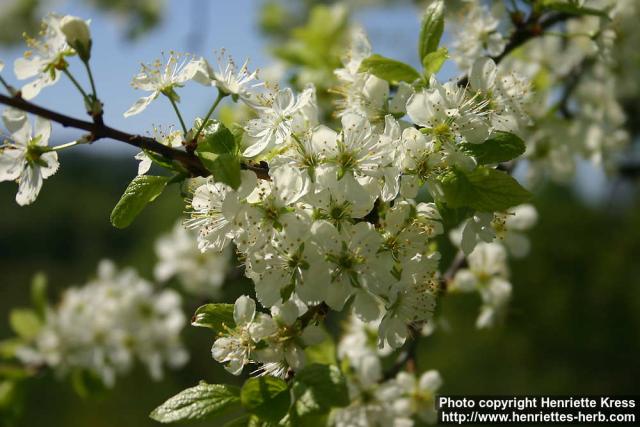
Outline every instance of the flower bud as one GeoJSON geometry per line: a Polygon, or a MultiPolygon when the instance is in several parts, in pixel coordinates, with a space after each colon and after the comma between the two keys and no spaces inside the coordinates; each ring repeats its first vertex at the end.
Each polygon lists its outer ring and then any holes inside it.
{"type": "Polygon", "coordinates": [[[92,41],[89,29],[88,22],[73,16],[68,15],[63,17],[60,23],[60,30],[64,35],[68,44],[77,51],[78,54],[83,61],[89,60],[92,41]]]}

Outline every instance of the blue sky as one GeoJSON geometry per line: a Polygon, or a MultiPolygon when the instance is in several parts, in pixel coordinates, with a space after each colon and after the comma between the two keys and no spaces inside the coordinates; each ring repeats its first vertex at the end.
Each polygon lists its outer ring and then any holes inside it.
{"type": "MultiPolygon", "coordinates": [[[[125,119],[122,115],[143,93],[132,88],[129,83],[138,70],[141,62],[149,62],[159,57],[162,51],[186,51],[212,59],[214,49],[226,48],[238,62],[250,57],[252,68],[270,65],[267,44],[257,27],[260,0],[213,1],[209,0],[168,0],[163,21],[157,28],[132,43],[124,38],[121,23],[112,16],[99,13],[77,1],[64,2],[56,12],[92,19],[93,50],[92,64],[100,98],[105,102],[105,120],[109,125],[133,133],[146,133],[155,125],[179,125],[174,113],[166,99],[159,99],[139,115],[125,119]],[[194,23],[205,26],[200,34],[203,38],[196,51],[189,42],[193,34],[191,28],[194,23]]],[[[416,47],[419,22],[418,10],[402,1],[399,5],[364,9],[355,13],[354,20],[367,29],[375,52],[418,66],[416,47]]],[[[36,103],[78,117],[86,117],[80,96],[66,79],[62,79],[57,85],[47,88],[35,99],[36,103]]],[[[215,89],[193,83],[180,90],[182,101],[179,107],[188,124],[194,117],[204,115],[216,95],[215,89]]],[[[580,166],[577,190],[588,199],[599,199],[606,185],[602,172],[584,163],[580,166]]],[[[89,147],[80,147],[86,152],[104,154],[134,153],[136,150],[118,142],[103,140],[89,147]]],[[[24,47],[18,46],[12,49],[0,48],[0,58],[7,64],[2,76],[17,87],[21,85],[12,74],[12,62],[23,54],[24,47]]],[[[56,141],[63,142],[75,139],[81,133],[55,125],[56,141]]],[[[445,80],[458,74],[453,61],[448,61],[439,76],[445,80]]],[[[88,86],[81,64],[74,60],[71,71],[88,86]]]]}
{"type": "MultiPolygon", "coordinates": [[[[250,57],[252,67],[264,67],[270,64],[267,46],[257,27],[260,0],[219,1],[214,3],[208,0],[168,1],[166,15],[161,25],[137,41],[131,42],[124,39],[120,23],[112,16],[98,13],[76,1],[68,3],[55,11],[64,14],[70,14],[92,19],[93,50],[92,65],[99,95],[105,105],[105,121],[112,126],[131,132],[145,133],[154,125],[178,124],[173,111],[166,99],[159,99],[139,115],[125,119],[122,115],[143,93],[132,88],[129,83],[142,62],[150,62],[159,57],[162,51],[187,51],[213,59],[213,49],[226,48],[238,62],[250,57]],[[203,41],[194,52],[189,42],[195,17],[198,13],[205,18],[196,18],[196,23],[207,25],[202,31],[203,41]]],[[[356,18],[370,33],[376,51],[418,65],[415,56],[416,35],[419,31],[419,19],[413,6],[405,5],[383,9],[371,9],[357,13],[356,18]]],[[[64,77],[59,83],[43,90],[34,102],[79,117],[85,117],[81,97],[64,77]]],[[[216,90],[193,83],[179,90],[182,100],[180,108],[187,122],[197,116],[205,113],[216,95],[216,90]]],[[[0,49],[0,57],[7,64],[3,76],[18,88],[21,84],[12,74],[12,62],[23,54],[24,46],[9,49],[0,49]]],[[[88,86],[82,65],[74,57],[71,70],[77,78],[88,86]]],[[[58,128],[55,134],[58,140],[73,138],[79,133],[73,130],[58,128]]],[[[100,152],[121,152],[122,144],[101,143],[100,152]]]]}

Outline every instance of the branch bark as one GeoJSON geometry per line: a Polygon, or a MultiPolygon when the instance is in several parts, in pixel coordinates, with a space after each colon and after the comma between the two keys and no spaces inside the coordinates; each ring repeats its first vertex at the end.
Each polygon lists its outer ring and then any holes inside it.
{"type": "MultiPolygon", "coordinates": [[[[129,133],[105,125],[101,120],[94,122],[82,120],[53,111],[28,101],[19,96],[7,96],[0,93],[0,103],[34,114],[58,123],[65,127],[69,127],[87,131],[90,135],[90,139],[94,141],[105,138],[116,140],[146,150],[153,152],[179,163],[193,176],[201,176],[205,177],[211,174],[204,166],[197,156],[188,152],[170,147],[160,143],[153,138],[129,133]]],[[[270,179],[267,170],[259,166],[244,163],[242,168],[254,171],[262,179],[270,179]]]]}

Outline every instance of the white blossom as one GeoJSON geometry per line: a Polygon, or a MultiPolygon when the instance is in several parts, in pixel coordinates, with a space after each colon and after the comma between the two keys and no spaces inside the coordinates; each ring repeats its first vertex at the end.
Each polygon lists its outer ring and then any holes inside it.
{"type": "Polygon", "coordinates": [[[6,140],[0,148],[0,181],[17,181],[19,186],[15,201],[21,206],[30,204],[34,202],[42,187],[43,180],[55,174],[59,166],[57,152],[47,150],[48,141],[51,133],[51,125],[49,121],[36,115],[33,129],[26,114],[19,110],[9,108],[4,110],[2,118],[5,126],[10,134],[10,139],[6,140]]]}
{"type": "Polygon", "coordinates": [[[477,328],[485,328],[495,325],[503,314],[511,295],[512,286],[508,280],[508,271],[506,261],[506,252],[503,246],[497,243],[479,243],[467,258],[468,262],[468,268],[459,270],[455,276],[450,291],[455,292],[479,292],[483,302],[476,324],[477,328]]]}
{"type": "Polygon", "coordinates": [[[55,14],[49,14],[43,20],[41,33],[42,41],[27,36],[26,40],[30,50],[26,52],[23,58],[16,59],[14,66],[16,77],[21,80],[34,78],[21,88],[21,96],[28,100],[38,95],[43,88],[55,84],[59,79],[61,70],[66,69],[67,65],[65,57],[74,55],[75,51],[67,44],[65,36],[61,30],[61,22],[64,18],[55,14]]]}
{"type": "Polygon", "coordinates": [[[32,344],[19,350],[17,356],[26,363],[45,364],[53,369],[59,376],[65,376],[79,369],[87,370],[100,378],[105,385],[113,387],[117,376],[130,372],[135,360],[139,360],[145,365],[154,379],[159,380],[163,375],[164,365],[175,368],[185,365],[189,355],[182,345],[179,335],[186,322],[181,306],[180,295],[170,290],[156,291],[152,284],[143,279],[132,269],[117,270],[111,261],[104,261],[99,264],[97,277],[82,287],[68,288],[58,305],[48,308],[44,325],[32,344]]]}
{"type": "Polygon", "coordinates": [[[141,70],[133,79],[131,85],[136,89],[140,89],[152,93],[149,95],[141,98],[137,101],[124,113],[124,117],[132,116],[140,113],[154,100],[161,94],[165,95],[174,101],[179,102],[180,98],[175,89],[183,86],[188,81],[192,80],[204,85],[208,85],[211,81],[209,76],[208,65],[203,58],[181,55],[172,51],[165,64],[158,60],[151,64],[141,64],[141,70]]]}

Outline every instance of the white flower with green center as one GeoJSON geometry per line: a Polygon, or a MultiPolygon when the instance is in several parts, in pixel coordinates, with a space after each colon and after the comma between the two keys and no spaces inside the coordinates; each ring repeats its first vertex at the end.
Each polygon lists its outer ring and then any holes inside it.
{"type": "MultiPolygon", "coordinates": [[[[491,124],[488,118],[488,102],[480,99],[477,95],[470,96],[466,89],[458,86],[456,82],[448,82],[441,85],[432,75],[429,88],[412,95],[407,102],[407,112],[413,123],[423,127],[425,132],[429,133],[449,156],[461,156],[455,145],[460,142],[466,142],[476,144],[484,142],[488,137],[491,131],[491,124]]],[[[462,160],[456,159],[456,163],[462,160]]]]}
{"type": "Polygon", "coordinates": [[[410,261],[403,265],[401,282],[395,286],[386,306],[386,312],[381,322],[379,330],[379,346],[387,345],[393,348],[399,348],[411,335],[410,326],[414,324],[423,324],[431,320],[436,306],[436,298],[438,290],[438,282],[435,277],[439,259],[439,253],[428,255],[417,255],[410,261]]]}
{"type": "Polygon", "coordinates": [[[317,248],[309,241],[310,219],[301,215],[286,214],[281,221],[283,231],[275,232],[268,243],[258,251],[252,250],[247,255],[247,276],[252,278],[255,284],[256,295],[261,304],[266,307],[270,307],[281,302],[288,302],[295,294],[304,302],[310,304],[317,304],[324,301],[326,293],[326,284],[330,280],[328,267],[318,252],[317,248]]]}
{"type": "Polygon", "coordinates": [[[292,299],[285,303],[271,307],[271,317],[264,315],[274,326],[273,331],[264,337],[267,347],[256,351],[256,360],[262,364],[257,371],[262,375],[269,375],[279,377],[284,379],[291,370],[298,371],[306,365],[306,357],[302,346],[314,345],[326,339],[326,335],[319,327],[312,325],[306,327],[303,331],[296,323],[298,318],[306,312],[307,307],[292,299]]]}
{"type": "Polygon", "coordinates": [[[0,181],[17,181],[19,186],[15,201],[21,206],[30,204],[34,202],[42,187],[43,180],[53,175],[59,167],[58,156],[56,152],[50,150],[47,146],[51,131],[51,125],[49,121],[38,116],[36,117],[33,130],[26,114],[19,110],[8,108],[3,113],[3,121],[10,134],[10,139],[3,142],[0,148],[0,181]]]}
{"type": "Polygon", "coordinates": [[[55,84],[59,79],[61,70],[66,69],[68,65],[65,58],[76,53],[67,43],[65,36],[62,32],[60,27],[63,17],[55,14],[49,14],[43,20],[41,34],[42,40],[26,37],[27,46],[32,50],[26,51],[23,58],[16,59],[14,66],[16,77],[21,80],[34,78],[21,88],[21,96],[28,100],[38,95],[43,88],[55,84]]]}
{"type": "Polygon", "coordinates": [[[245,146],[243,156],[250,158],[258,156],[275,147],[288,143],[292,135],[297,137],[317,124],[317,111],[315,87],[309,85],[297,98],[290,88],[280,90],[272,97],[263,97],[262,104],[253,105],[259,117],[251,120],[245,125],[245,134],[243,142],[245,146]]]}
{"type": "Polygon", "coordinates": [[[286,200],[293,203],[308,194],[313,194],[316,187],[316,168],[326,157],[329,149],[335,142],[337,135],[335,131],[323,125],[319,125],[308,132],[297,138],[292,139],[285,150],[271,160],[269,164],[269,173],[286,200]]]}
{"type": "Polygon", "coordinates": [[[331,223],[340,231],[344,228],[350,226],[357,219],[364,218],[374,208],[374,204],[377,196],[377,187],[375,182],[370,181],[361,186],[366,191],[359,191],[348,195],[343,191],[339,191],[334,188],[329,188],[316,193],[307,195],[304,200],[313,208],[313,214],[315,219],[320,219],[325,220],[331,223]]]}
{"type": "Polygon", "coordinates": [[[225,334],[214,342],[212,349],[212,355],[214,359],[220,363],[225,364],[225,369],[233,375],[240,375],[244,366],[252,361],[252,353],[255,347],[255,343],[250,330],[254,324],[254,320],[256,316],[256,304],[251,298],[243,295],[238,298],[234,305],[233,317],[235,324],[235,328],[230,330],[225,334]]]}
{"type": "Polygon", "coordinates": [[[379,252],[382,242],[382,238],[375,230],[372,224],[361,222],[340,232],[330,223],[326,221],[315,221],[311,229],[314,239],[330,268],[331,280],[327,287],[326,303],[335,310],[341,310],[349,297],[354,296],[354,312],[364,320],[374,320],[379,316],[381,305],[380,298],[384,298],[391,284],[395,281],[391,273],[393,261],[389,254],[379,252]]]}
{"type": "Polygon", "coordinates": [[[453,46],[452,57],[462,71],[468,71],[476,59],[483,56],[496,56],[502,53],[508,40],[498,31],[500,20],[493,16],[492,11],[484,5],[479,3],[470,3],[470,11],[468,11],[457,27],[456,36],[453,46]]]}
{"type": "Polygon", "coordinates": [[[518,133],[519,129],[530,124],[531,120],[525,108],[531,99],[528,80],[514,73],[508,73],[497,67],[492,58],[481,57],[474,62],[469,75],[469,86],[472,92],[487,103],[487,108],[492,127],[495,129],[514,133],[518,133]]]}
{"type": "Polygon", "coordinates": [[[468,262],[468,268],[459,270],[456,274],[452,283],[448,290],[452,292],[479,292],[482,298],[483,303],[480,314],[476,322],[477,328],[486,328],[495,325],[503,314],[511,295],[512,286],[508,279],[508,271],[506,259],[506,252],[503,246],[497,243],[480,243],[467,258],[468,262]]]}
{"type": "Polygon", "coordinates": [[[412,260],[417,254],[424,255],[430,253],[429,243],[430,239],[443,232],[442,220],[440,215],[433,203],[420,203],[416,205],[408,200],[395,201],[394,206],[388,209],[384,214],[380,224],[380,229],[384,239],[383,249],[390,252],[393,258],[398,264],[397,269],[399,274],[402,270],[402,265],[412,260]]]}
{"type": "Polygon", "coordinates": [[[343,192],[345,198],[362,191],[369,191],[373,188],[377,189],[371,195],[382,196],[384,200],[388,200],[397,194],[399,183],[398,179],[399,171],[393,164],[395,148],[393,144],[399,142],[400,136],[399,125],[392,116],[386,116],[385,132],[379,136],[365,117],[354,114],[342,116],[343,130],[334,141],[329,140],[326,149],[326,160],[316,168],[316,178],[321,186],[343,192]],[[372,180],[376,183],[375,187],[367,185],[372,180]]]}
{"type": "Polygon", "coordinates": [[[258,76],[257,71],[251,72],[248,71],[248,60],[245,61],[242,66],[238,69],[232,57],[228,55],[223,48],[217,56],[217,68],[209,70],[212,77],[212,84],[218,88],[222,93],[243,99],[249,96],[248,86],[253,82],[257,80],[258,76]]]}
{"type": "Polygon", "coordinates": [[[241,216],[246,198],[256,185],[257,179],[254,173],[249,171],[241,171],[241,184],[237,191],[223,183],[215,182],[211,177],[203,184],[196,188],[190,203],[189,217],[185,222],[185,226],[189,229],[198,229],[198,246],[202,252],[211,249],[220,253],[233,239],[240,232],[237,218],[241,216]]]}
{"type": "Polygon", "coordinates": [[[141,70],[134,78],[131,84],[135,89],[151,92],[151,94],[138,100],[124,113],[124,117],[129,117],[140,113],[154,100],[161,94],[165,95],[173,102],[179,102],[180,98],[175,89],[183,87],[186,82],[192,80],[204,85],[211,85],[211,80],[209,74],[209,66],[203,58],[179,54],[172,51],[165,65],[159,59],[151,64],[142,64],[141,70]]]}

